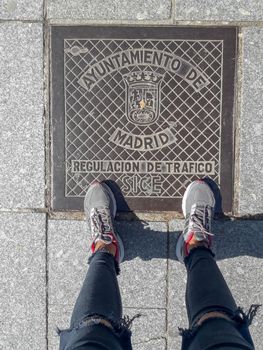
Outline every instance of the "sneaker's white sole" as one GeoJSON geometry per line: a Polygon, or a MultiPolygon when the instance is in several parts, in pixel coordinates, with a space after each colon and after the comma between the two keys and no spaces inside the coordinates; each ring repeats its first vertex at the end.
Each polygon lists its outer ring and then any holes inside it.
{"type": "MultiPolygon", "coordinates": [[[[183,231],[178,238],[176,245],[176,255],[179,262],[184,263],[184,259],[182,251],[184,237],[183,239],[183,231]]],[[[193,184],[193,182],[187,186],[187,187],[182,200],[182,209],[184,217],[186,217],[186,199],[193,184]]]]}
{"type": "Polygon", "coordinates": [[[125,254],[124,251],[124,245],[122,240],[120,236],[116,233],[117,241],[118,239],[119,249],[119,255],[120,253],[119,262],[121,263],[124,259],[125,254]]]}
{"type": "Polygon", "coordinates": [[[184,258],[182,253],[183,239],[184,241],[183,234],[182,232],[178,238],[176,246],[176,255],[179,262],[184,263],[184,258]]]}
{"type": "Polygon", "coordinates": [[[182,204],[182,209],[184,217],[186,217],[186,199],[190,191],[192,186],[193,186],[194,182],[193,182],[191,183],[187,186],[187,187],[183,197],[182,204]]]}

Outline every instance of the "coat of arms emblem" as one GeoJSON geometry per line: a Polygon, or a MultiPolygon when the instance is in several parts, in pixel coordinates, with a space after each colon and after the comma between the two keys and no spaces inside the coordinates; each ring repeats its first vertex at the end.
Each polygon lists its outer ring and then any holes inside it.
{"type": "Polygon", "coordinates": [[[160,106],[160,89],[163,77],[163,75],[155,72],[145,72],[140,71],[136,72],[133,72],[123,76],[126,86],[126,113],[128,120],[135,124],[142,125],[148,125],[153,123],[157,120],[159,116],[160,106]]]}

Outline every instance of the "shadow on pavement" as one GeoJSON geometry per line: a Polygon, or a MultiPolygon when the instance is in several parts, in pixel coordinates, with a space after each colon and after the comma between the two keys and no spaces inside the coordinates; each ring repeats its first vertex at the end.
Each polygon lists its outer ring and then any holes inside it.
{"type": "MultiPolygon", "coordinates": [[[[134,221],[125,221],[116,223],[116,229],[124,241],[125,249],[125,260],[131,260],[138,257],[144,260],[150,260],[154,258],[168,258],[176,260],[175,251],[175,247],[177,239],[180,234],[184,224],[184,220],[173,220],[169,224],[156,222],[145,222],[141,221],[134,216],[134,221]]],[[[205,179],[212,189],[216,198],[216,219],[213,226],[213,233],[215,233],[213,251],[215,252],[217,260],[232,258],[239,256],[249,256],[259,258],[263,258],[263,221],[247,220],[231,220],[224,218],[222,210],[222,198],[218,187],[211,179],[205,179]]],[[[121,203],[122,207],[126,206],[128,212],[129,208],[117,184],[111,181],[105,181],[114,190],[115,195],[117,192],[117,203],[121,203]]]]}

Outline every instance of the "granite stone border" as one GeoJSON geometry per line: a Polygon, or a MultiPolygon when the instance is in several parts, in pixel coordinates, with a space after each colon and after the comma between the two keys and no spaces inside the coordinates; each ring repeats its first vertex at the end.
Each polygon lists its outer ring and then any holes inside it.
{"type": "Polygon", "coordinates": [[[0,349],[21,349],[46,350],[46,267],[45,263],[46,251],[45,237],[46,227],[46,214],[18,213],[0,213],[0,249],[1,255],[0,276],[1,274],[0,289],[1,311],[0,318],[1,332],[0,349]]]}
{"type": "Polygon", "coordinates": [[[37,21],[35,20],[41,21],[43,18],[43,4],[44,0],[33,0],[35,1],[29,0],[0,0],[0,20],[20,20],[37,21]]]}
{"type": "Polygon", "coordinates": [[[262,114],[263,104],[262,99],[263,87],[261,78],[263,70],[261,62],[263,58],[263,49],[261,44],[263,39],[263,28],[247,28],[242,30],[243,40],[243,71],[241,104],[240,137],[240,180],[239,191],[239,214],[244,215],[263,214],[263,187],[262,183],[263,173],[263,144],[262,140],[263,134],[263,121],[262,114]]]}
{"type": "Polygon", "coordinates": [[[111,0],[102,1],[104,0],[79,1],[78,6],[76,6],[74,0],[69,0],[66,4],[62,1],[47,0],[47,18],[51,20],[57,19],[59,20],[63,19],[68,20],[104,20],[134,20],[138,21],[149,20],[166,20],[171,18],[171,6],[172,8],[171,0],[148,0],[140,1],[136,0],[131,2],[124,0],[119,1],[117,0],[109,1],[111,0]]]}
{"type": "Polygon", "coordinates": [[[1,125],[0,150],[0,158],[3,165],[0,174],[0,208],[44,208],[45,204],[44,195],[45,191],[44,156],[45,149],[44,144],[43,69],[43,37],[42,24],[36,23],[28,23],[2,22],[0,26],[1,65],[0,74],[1,85],[0,90],[0,119],[1,125]]]}
{"type": "Polygon", "coordinates": [[[245,0],[236,1],[222,0],[216,2],[212,0],[177,0],[175,4],[175,20],[194,21],[252,21],[263,21],[263,7],[262,2],[255,0],[248,2],[245,0]]]}

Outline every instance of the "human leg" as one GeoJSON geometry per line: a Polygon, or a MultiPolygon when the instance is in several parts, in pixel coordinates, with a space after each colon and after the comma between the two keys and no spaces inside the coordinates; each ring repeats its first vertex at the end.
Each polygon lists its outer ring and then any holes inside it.
{"type": "Polygon", "coordinates": [[[60,349],[73,349],[76,347],[85,345],[91,349],[95,348],[119,350],[124,349],[131,349],[130,337],[131,333],[129,329],[132,320],[126,319],[122,319],[122,309],[121,298],[117,278],[119,271],[119,263],[123,260],[124,251],[122,242],[119,236],[114,232],[113,223],[112,221],[116,212],[116,204],[113,195],[107,185],[96,183],[90,187],[85,199],[85,210],[90,224],[93,242],[91,248],[93,254],[89,260],[90,265],[81,290],[76,302],[72,315],[70,329],[62,331],[60,331],[61,338],[60,349]]]}
{"type": "Polygon", "coordinates": [[[210,249],[200,246],[191,250],[185,261],[187,272],[186,302],[190,331],[186,332],[186,338],[183,343],[190,344],[182,349],[197,350],[204,349],[211,345],[220,348],[224,346],[230,349],[254,349],[253,342],[248,328],[250,324],[249,315],[258,310],[256,305],[247,316],[237,306],[229,288],[214,259],[214,256],[210,249]]]}
{"type": "Polygon", "coordinates": [[[113,321],[118,324],[122,316],[122,308],[121,297],[118,284],[114,258],[112,254],[103,250],[98,250],[92,257],[88,271],[73,311],[71,319],[71,327],[78,324],[86,315],[95,315],[102,316],[104,319],[113,321]]]}
{"type": "Polygon", "coordinates": [[[206,313],[213,311],[220,311],[232,316],[235,312],[237,308],[235,301],[217,265],[211,250],[205,247],[199,247],[191,250],[185,261],[187,273],[186,303],[187,307],[188,317],[190,325],[195,324],[200,317],[206,313]]]}
{"type": "Polygon", "coordinates": [[[210,248],[212,240],[211,225],[213,214],[213,209],[215,202],[212,192],[207,184],[203,181],[199,181],[192,182],[186,191],[183,201],[183,211],[186,218],[186,222],[184,231],[178,241],[176,249],[178,260],[185,263],[187,270],[186,304],[189,321],[189,330],[182,330],[183,338],[183,349],[200,350],[213,346],[220,349],[222,344],[233,345],[235,349],[253,349],[253,343],[248,330],[248,317],[237,308],[235,301],[214,259],[214,256],[210,248]]]}

